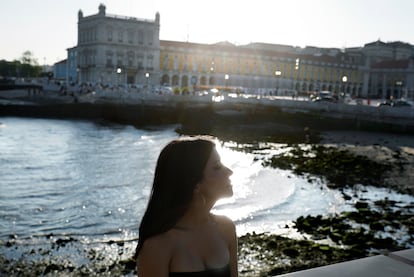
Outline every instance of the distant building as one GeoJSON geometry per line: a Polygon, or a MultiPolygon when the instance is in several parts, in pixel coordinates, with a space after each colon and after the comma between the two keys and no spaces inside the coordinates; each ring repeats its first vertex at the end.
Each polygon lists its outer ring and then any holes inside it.
{"type": "Polygon", "coordinates": [[[356,97],[379,98],[401,97],[414,98],[414,46],[403,42],[383,42],[379,40],[360,47],[344,48],[323,48],[314,46],[298,47],[287,45],[260,43],[252,43],[245,45],[237,45],[227,42],[211,44],[159,40],[160,16],[158,12],[152,20],[106,14],[106,7],[101,3],[98,14],[84,17],[81,9],[78,14],[78,45],[68,50],[67,69],[66,77],[68,82],[119,84],[164,85],[192,90],[219,87],[242,90],[249,92],[260,92],[274,94],[282,94],[286,92],[307,93],[314,91],[328,90],[337,93],[347,93],[356,97]]]}
{"type": "Polygon", "coordinates": [[[386,60],[380,61],[371,65],[369,87],[373,95],[384,99],[395,98],[395,99],[403,97],[413,99],[414,97],[414,58],[411,57],[407,59],[393,60],[386,60]]]}
{"type": "Polygon", "coordinates": [[[78,43],[76,48],[77,56],[77,64],[78,82],[83,82],[113,84],[142,84],[146,83],[155,84],[159,84],[159,39],[160,17],[159,12],[155,16],[155,20],[138,19],[133,17],[128,17],[116,15],[106,14],[106,7],[101,3],[98,14],[85,17],[80,9],[78,16],[78,43]]]}
{"type": "Polygon", "coordinates": [[[370,57],[370,60],[375,63],[384,60],[395,60],[406,59],[414,56],[414,49],[412,45],[406,43],[400,42],[393,42],[385,43],[379,40],[371,43],[365,44],[361,51],[365,56],[370,57]]]}
{"type": "Polygon", "coordinates": [[[301,93],[324,90],[340,93],[347,93],[355,97],[378,98],[414,98],[414,47],[408,43],[394,42],[386,43],[379,41],[367,44],[362,47],[358,47],[342,49],[309,47],[301,48],[283,45],[259,43],[237,46],[227,42],[212,44],[202,44],[161,40],[160,60],[161,84],[179,87],[207,88],[216,86],[223,87],[229,86],[234,88],[241,87],[246,90],[280,93],[291,90],[301,93]]]}
{"type": "Polygon", "coordinates": [[[302,53],[293,47],[287,46],[257,43],[239,46],[226,42],[214,44],[202,44],[172,41],[161,41],[160,65],[161,83],[165,85],[181,87],[205,87],[209,88],[217,86],[222,87],[242,88],[246,90],[258,90],[269,93],[276,93],[295,90],[299,92],[305,92],[320,90],[328,90],[338,92],[348,92],[356,95],[362,92],[363,71],[361,69],[364,65],[362,57],[356,59],[343,53],[339,55],[328,55],[318,52],[311,55],[302,53]],[[347,75],[346,82],[341,81],[347,75]]]}
{"type": "Polygon", "coordinates": [[[72,83],[76,83],[78,82],[77,69],[77,56],[76,47],[71,48],[67,49],[67,59],[59,61],[53,65],[53,72],[54,78],[69,84],[72,83]]]}
{"type": "Polygon", "coordinates": [[[78,83],[80,80],[78,74],[79,68],[78,70],[77,63],[77,47],[71,47],[73,48],[68,48],[67,51],[68,55],[67,56],[67,75],[66,79],[68,83],[78,83]]]}
{"type": "Polygon", "coordinates": [[[64,80],[66,80],[67,76],[67,60],[65,59],[66,60],[62,60],[54,64],[53,69],[53,74],[55,79],[64,80]]]}

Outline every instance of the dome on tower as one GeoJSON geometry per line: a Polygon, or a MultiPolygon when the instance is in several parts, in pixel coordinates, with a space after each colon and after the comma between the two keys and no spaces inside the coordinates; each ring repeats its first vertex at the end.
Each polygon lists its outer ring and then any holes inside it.
{"type": "Polygon", "coordinates": [[[99,15],[105,15],[106,13],[106,6],[105,5],[101,3],[99,6],[99,15]]]}

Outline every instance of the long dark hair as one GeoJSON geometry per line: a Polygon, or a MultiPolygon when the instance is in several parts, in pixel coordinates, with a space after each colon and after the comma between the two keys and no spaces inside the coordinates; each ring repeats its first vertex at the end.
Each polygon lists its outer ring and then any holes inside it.
{"type": "Polygon", "coordinates": [[[152,189],[148,204],[139,228],[139,238],[138,245],[136,249],[135,258],[137,258],[145,240],[153,236],[167,231],[173,227],[181,216],[185,213],[192,198],[195,186],[202,180],[204,169],[215,145],[210,139],[199,137],[191,138],[187,137],[172,141],[166,145],[159,155],[155,171],[152,189]]]}

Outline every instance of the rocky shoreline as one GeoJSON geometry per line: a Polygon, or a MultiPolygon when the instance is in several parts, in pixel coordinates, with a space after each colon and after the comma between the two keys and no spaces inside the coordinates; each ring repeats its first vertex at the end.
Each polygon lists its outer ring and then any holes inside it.
{"type": "MultiPolygon", "coordinates": [[[[239,258],[240,276],[270,276],[310,268],[413,247],[414,243],[414,202],[405,204],[385,199],[373,202],[360,198],[356,195],[344,194],[355,207],[355,211],[338,214],[329,217],[315,216],[300,217],[295,220],[293,228],[302,234],[302,239],[290,239],[283,236],[265,233],[259,234],[249,234],[239,237],[239,258]]],[[[290,148],[287,160],[280,156],[274,157],[269,161],[262,161],[269,166],[280,167],[290,166],[298,174],[307,174],[311,183],[314,175],[327,178],[330,187],[341,188],[352,186],[364,180],[372,180],[371,185],[393,189],[413,196],[414,142],[410,136],[383,134],[338,132],[320,134],[320,143],[313,148],[305,147],[306,151],[300,149],[310,144],[287,144],[290,148]],[[342,168],[336,168],[336,176],[344,176],[351,170],[349,166],[360,169],[344,179],[329,179],[333,167],[339,167],[333,160],[338,160],[340,165],[347,164],[342,168]],[[304,167],[299,166],[309,155],[309,151],[317,151],[312,154],[318,162],[304,167]],[[322,171],[318,163],[325,163],[322,171]],[[291,153],[297,156],[297,160],[292,159],[291,153]],[[340,163],[341,158],[349,161],[340,163]]],[[[0,271],[0,276],[31,276],[35,275],[52,276],[58,274],[68,276],[135,276],[135,265],[131,258],[136,241],[109,241],[102,243],[112,249],[117,257],[109,261],[97,249],[89,249],[86,256],[87,262],[80,266],[73,263],[69,258],[58,259],[55,251],[71,251],[71,247],[79,242],[73,238],[55,238],[51,235],[49,247],[29,250],[25,255],[38,255],[41,259],[33,260],[22,258],[15,260],[0,256],[0,262],[3,266],[0,271]]],[[[8,241],[0,242],[1,247],[19,249],[18,239],[11,235],[8,241]]]]}
{"type": "Polygon", "coordinates": [[[414,195],[414,136],[406,134],[378,133],[362,132],[354,132],[333,131],[322,133],[321,145],[333,146],[350,152],[354,154],[364,156],[371,160],[384,164],[389,164],[388,170],[384,180],[384,186],[407,194],[414,195]]]}

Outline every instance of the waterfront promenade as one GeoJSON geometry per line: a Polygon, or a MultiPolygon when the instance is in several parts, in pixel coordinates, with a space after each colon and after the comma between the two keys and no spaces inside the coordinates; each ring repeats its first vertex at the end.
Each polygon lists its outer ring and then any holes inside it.
{"type": "Polygon", "coordinates": [[[93,91],[81,94],[70,92],[64,94],[54,91],[45,90],[41,93],[33,95],[24,90],[0,91],[1,115],[60,117],[104,117],[116,118],[124,122],[143,124],[150,117],[149,123],[154,123],[154,119],[159,118],[165,123],[180,123],[199,120],[203,123],[210,124],[229,122],[233,124],[271,122],[327,130],[342,128],[383,131],[395,131],[405,133],[414,133],[414,107],[406,107],[376,106],[379,100],[368,100],[352,101],[348,103],[314,102],[306,98],[277,97],[273,96],[234,94],[221,95],[202,93],[183,95],[165,94],[143,91],[139,93],[128,91],[93,91]]]}
{"type": "Polygon", "coordinates": [[[281,277],[326,277],[330,276],[341,277],[367,277],[371,276],[378,277],[405,277],[414,276],[414,249],[404,250],[365,258],[316,268],[306,270],[287,274],[277,275],[281,277]]]}

